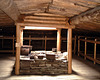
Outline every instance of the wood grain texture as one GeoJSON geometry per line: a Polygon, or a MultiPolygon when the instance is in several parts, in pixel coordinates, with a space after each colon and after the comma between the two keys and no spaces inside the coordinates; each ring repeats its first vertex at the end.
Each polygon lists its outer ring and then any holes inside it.
{"type": "Polygon", "coordinates": [[[12,1],[14,0],[0,0],[0,10],[1,8],[3,12],[4,11],[12,20],[16,21],[18,18],[18,17],[20,14],[14,2],[12,1]]]}

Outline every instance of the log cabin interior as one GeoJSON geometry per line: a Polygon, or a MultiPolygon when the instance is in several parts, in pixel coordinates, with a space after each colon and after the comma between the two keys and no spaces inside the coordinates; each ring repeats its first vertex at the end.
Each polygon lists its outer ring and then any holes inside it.
{"type": "Polygon", "coordinates": [[[48,80],[52,79],[57,80],[100,80],[100,27],[100,0],[0,0],[0,80],[48,80]]]}

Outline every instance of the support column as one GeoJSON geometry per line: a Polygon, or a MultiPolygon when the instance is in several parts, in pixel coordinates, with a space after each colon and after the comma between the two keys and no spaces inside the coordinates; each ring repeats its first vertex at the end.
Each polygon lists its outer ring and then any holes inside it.
{"type": "Polygon", "coordinates": [[[94,64],[96,64],[96,46],[97,44],[96,43],[97,39],[95,39],[94,48],[94,64]]]}
{"type": "Polygon", "coordinates": [[[20,27],[20,38],[21,46],[23,46],[23,27],[20,27]]]}
{"type": "Polygon", "coordinates": [[[18,75],[19,74],[20,62],[20,53],[21,41],[21,30],[19,25],[17,23],[16,28],[16,57],[15,70],[15,74],[18,75]]]}
{"type": "Polygon", "coordinates": [[[15,44],[14,46],[14,34],[13,37],[13,56],[14,54],[14,50],[15,52],[14,48],[15,44]]]}
{"type": "Polygon", "coordinates": [[[61,49],[61,29],[58,29],[57,32],[57,51],[60,51],[61,49]]]}
{"type": "Polygon", "coordinates": [[[31,45],[31,35],[29,35],[29,45],[31,45]]]}
{"type": "Polygon", "coordinates": [[[45,36],[45,52],[46,50],[47,40],[47,36],[45,36]]]}
{"type": "MultiPolygon", "coordinates": [[[[2,47],[3,49],[4,40],[2,37],[2,47]]],[[[4,36],[3,35],[3,37],[4,37],[4,36]]]]}
{"type": "Polygon", "coordinates": [[[87,38],[85,36],[85,51],[84,55],[85,53],[84,58],[86,60],[87,48],[87,40],[86,42],[87,38]]]}
{"type": "Polygon", "coordinates": [[[80,36],[78,36],[78,55],[79,57],[80,49],[80,36]]]}
{"type": "Polygon", "coordinates": [[[76,52],[76,37],[75,35],[74,42],[74,55],[76,52]]]}
{"type": "Polygon", "coordinates": [[[68,39],[67,44],[68,57],[68,74],[71,74],[72,72],[72,29],[68,29],[68,36],[67,41],[68,39]]]}

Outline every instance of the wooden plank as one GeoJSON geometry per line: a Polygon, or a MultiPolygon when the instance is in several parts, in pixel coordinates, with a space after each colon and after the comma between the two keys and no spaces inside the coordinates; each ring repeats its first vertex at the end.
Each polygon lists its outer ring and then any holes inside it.
{"type": "Polygon", "coordinates": [[[99,19],[100,13],[100,6],[99,6],[97,7],[96,7],[93,9],[87,11],[83,13],[78,16],[76,16],[70,19],[69,23],[70,21],[70,25],[71,24],[75,25],[78,24],[85,22],[89,21],[88,22],[90,21],[98,23],[100,18],[99,19]]]}
{"type": "Polygon", "coordinates": [[[68,55],[68,74],[71,74],[72,72],[72,29],[68,29],[68,42],[67,43],[68,47],[67,45],[68,55]]]}
{"type": "Polygon", "coordinates": [[[60,51],[61,49],[61,29],[58,29],[57,32],[57,51],[60,51]]]}

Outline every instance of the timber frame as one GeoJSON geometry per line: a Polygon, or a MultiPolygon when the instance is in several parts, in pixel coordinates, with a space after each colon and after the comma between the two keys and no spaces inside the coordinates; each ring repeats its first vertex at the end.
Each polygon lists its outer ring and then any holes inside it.
{"type": "MultiPolygon", "coordinates": [[[[19,75],[20,63],[20,48],[23,44],[23,32],[24,26],[37,26],[33,24],[28,24],[30,23],[26,24],[22,23],[17,23],[16,26],[16,57],[15,70],[15,74],[18,75],[19,75]]],[[[72,72],[72,28],[74,27],[65,26],[67,27],[63,27],[64,29],[68,29],[67,43],[67,44],[68,48],[67,46],[68,58],[68,74],[71,74],[72,72]]],[[[57,28],[59,27],[56,27],[58,31],[57,32],[57,49],[59,52],[61,47],[60,46],[61,40],[61,36],[60,38],[61,34],[61,30],[62,28],[61,27],[57,28]]],[[[40,25],[37,25],[38,28],[40,25]]],[[[43,26],[43,25],[41,26],[46,27],[48,26],[43,26]]]]}

